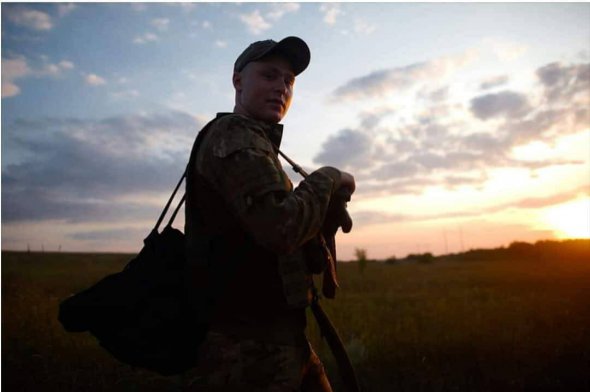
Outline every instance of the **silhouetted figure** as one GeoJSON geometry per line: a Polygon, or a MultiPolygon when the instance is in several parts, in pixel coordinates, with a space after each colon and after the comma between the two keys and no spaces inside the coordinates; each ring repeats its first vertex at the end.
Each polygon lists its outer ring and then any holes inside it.
{"type": "Polygon", "coordinates": [[[196,293],[204,284],[208,265],[223,266],[237,260],[236,270],[224,276],[227,285],[215,304],[209,334],[200,349],[200,363],[192,376],[191,387],[239,390],[309,390],[332,391],[318,356],[310,346],[304,333],[306,322],[306,309],[311,299],[311,272],[322,272],[322,257],[315,239],[323,227],[329,209],[337,191],[347,188],[349,194],[354,192],[355,183],[351,175],[331,167],[323,167],[310,174],[295,189],[283,169],[276,152],[281,142],[283,126],[279,124],[289,109],[296,77],[307,67],[311,56],[307,44],[298,37],[288,37],[278,42],[267,40],[253,43],[238,57],[234,65],[233,84],[235,91],[235,105],[233,113],[220,113],[209,125],[197,151],[192,152],[187,175],[186,226],[190,283],[196,293]]]}

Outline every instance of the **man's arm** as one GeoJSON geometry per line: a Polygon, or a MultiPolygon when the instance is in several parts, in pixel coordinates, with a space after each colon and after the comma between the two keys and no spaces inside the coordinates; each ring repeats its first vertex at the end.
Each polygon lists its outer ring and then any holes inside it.
{"type": "Polygon", "coordinates": [[[270,142],[259,133],[241,126],[232,126],[231,120],[229,124],[222,124],[213,131],[203,147],[202,155],[197,163],[199,171],[216,189],[224,198],[245,229],[260,244],[278,254],[290,253],[316,235],[320,230],[325,218],[332,195],[341,185],[342,173],[338,170],[327,166],[312,173],[293,190],[290,182],[283,170],[270,142]]]}

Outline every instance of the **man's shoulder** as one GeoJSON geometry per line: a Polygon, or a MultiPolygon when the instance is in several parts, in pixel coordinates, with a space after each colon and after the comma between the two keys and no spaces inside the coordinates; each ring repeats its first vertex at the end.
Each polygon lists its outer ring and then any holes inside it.
{"type": "Polygon", "coordinates": [[[209,139],[208,147],[216,157],[224,157],[238,150],[247,149],[254,149],[272,152],[272,145],[269,140],[265,135],[265,131],[263,126],[260,122],[239,114],[231,113],[219,115],[210,130],[211,135],[209,139]]]}
{"type": "Polygon", "coordinates": [[[251,130],[256,130],[262,126],[259,121],[250,118],[244,115],[235,113],[218,113],[215,121],[212,126],[217,129],[223,129],[240,131],[251,130]]]}

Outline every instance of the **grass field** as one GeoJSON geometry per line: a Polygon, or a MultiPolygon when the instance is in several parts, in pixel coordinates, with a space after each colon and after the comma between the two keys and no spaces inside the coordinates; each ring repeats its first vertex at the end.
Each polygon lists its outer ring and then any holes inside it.
{"type": "MultiPolygon", "coordinates": [[[[567,391],[590,390],[590,241],[571,241],[563,243],[542,243],[435,258],[427,263],[398,261],[391,263],[369,262],[361,274],[358,263],[343,263],[338,266],[342,287],[335,301],[323,300],[324,307],[346,343],[364,391],[567,391]]],[[[182,391],[182,377],[167,378],[129,367],[114,360],[87,334],[66,333],[56,319],[59,301],[70,294],[85,288],[104,275],[120,270],[129,259],[129,255],[2,252],[2,388],[7,391],[182,391]]],[[[308,335],[326,365],[336,391],[343,391],[329,349],[321,340],[310,316],[308,335]]]]}

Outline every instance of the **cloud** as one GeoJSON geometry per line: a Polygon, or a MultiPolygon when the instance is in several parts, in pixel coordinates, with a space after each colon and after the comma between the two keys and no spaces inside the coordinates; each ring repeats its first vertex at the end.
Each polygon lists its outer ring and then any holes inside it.
{"type": "Polygon", "coordinates": [[[170,21],[168,18],[156,18],[151,21],[151,23],[157,30],[161,31],[165,31],[168,29],[170,21]]]}
{"type": "Polygon", "coordinates": [[[266,14],[267,18],[272,19],[270,20],[276,21],[280,20],[284,15],[288,13],[297,12],[300,8],[300,4],[296,3],[273,3],[270,10],[266,14]]]}
{"type": "Polygon", "coordinates": [[[74,68],[74,64],[72,62],[68,61],[62,61],[57,65],[62,69],[72,69],[74,68]]]}
{"type": "Polygon", "coordinates": [[[75,68],[75,65],[69,61],[64,60],[56,64],[45,64],[41,70],[36,74],[43,75],[58,76],[62,74],[63,72],[71,70],[75,68]]]}
{"type": "Polygon", "coordinates": [[[336,23],[338,16],[345,13],[341,10],[341,5],[336,3],[325,3],[320,6],[319,10],[324,16],[324,22],[332,27],[336,23]]]}
{"type": "Polygon", "coordinates": [[[155,42],[159,40],[159,38],[156,34],[148,32],[142,35],[138,36],[135,37],[133,41],[134,44],[138,44],[141,45],[146,44],[150,42],[155,42]]]}
{"type": "Polygon", "coordinates": [[[369,131],[374,129],[388,116],[396,112],[393,107],[386,106],[379,107],[371,107],[359,113],[361,123],[360,128],[369,131]]]}
{"type": "Polygon", "coordinates": [[[57,5],[57,9],[59,17],[64,17],[73,12],[77,7],[78,6],[72,3],[61,3],[57,5]]]}
{"type": "Polygon", "coordinates": [[[126,90],[119,91],[112,93],[112,95],[115,99],[131,99],[139,97],[140,95],[139,91],[134,89],[130,89],[126,90]]]}
{"type": "Polygon", "coordinates": [[[583,93],[587,97],[590,90],[590,63],[570,65],[568,66],[555,62],[545,65],[537,70],[536,75],[545,87],[546,96],[549,102],[553,102],[561,100],[573,100],[578,94],[583,93]]]}
{"type": "Polygon", "coordinates": [[[63,72],[71,70],[75,67],[72,62],[64,60],[56,64],[46,63],[40,68],[32,68],[25,57],[21,56],[10,58],[2,58],[2,98],[14,97],[19,94],[21,90],[15,82],[19,79],[23,79],[29,77],[39,77],[50,76],[55,77],[60,76],[63,72]]]}
{"type": "Polygon", "coordinates": [[[181,8],[183,12],[187,13],[191,12],[197,8],[197,4],[196,3],[186,2],[169,2],[171,3],[166,3],[168,6],[179,7],[181,8]]]}
{"type": "Polygon", "coordinates": [[[272,27],[272,22],[278,22],[281,18],[288,13],[299,11],[300,5],[296,3],[274,3],[270,5],[270,9],[263,14],[257,9],[250,13],[244,14],[240,14],[239,18],[243,24],[245,24],[248,30],[254,35],[258,35],[272,27]]]}
{"type": "Polygon", "coordinates": [[[486,90],[501,86],[505,84],[509,81],[509,77],[506,75],[499,75],[497,76],[491,77],[481,82],[480,87],[481,90],[486,90]]]}
{"type": "Polygon", "coordinates": [[[1,69],[2,67],[2,98],[12,97],[18,95],[20,92],[20,88],[14,83],[18,79],[23,78],[31,74],[32,72],[27,63],[26,59],[23,56],[11,59],[2,59],[1,69]]]}
{"type": "Polygon", "coordinates": [[[314,158],[314,162],[325,165],[335,166],[344,169],[351,167],[357,167],[369,164],[371,160],[371,153],[374,145],[369,135],[365,133],[349,129],[345,129],[340,131],[335,135],[329,137],[323,145],[322,151],[314,158]]]}
{"type": "Polygon", "coordinates": [[[2,98],[6,98],[18,95],[20,93],[20,89],[17,85],[13,83],[8,81],[6,82],[5,83],[3,79],[2,86],[2,98]]]}
{"type": "Polygon", "coordinates": [[[353,27],[355,32],[361,34],[365,35],[369,35],[375,31],[376,30],[376,26],[367,22],[367,21],[359,19],[358,19],[354,21],[354,25],[353,27]]]}
{"type": "Polygon", "coordinates": [[[266,21],[262,15],[261,15],[259,10],[256,10],[251,13],[247,14],[243,14],[239,16],[240,20],[245,24],[250,32],[255,35],[258,35],[272,27],[272,25],[266,21]]]}
{"type": "Polygon", "coordinates": [[[510,42],[502,41],[494,39],[486,39],[483,43],[490,48],[493,53],[502,61],[512,61],[517,59],[521,57],[528,49],[526,45],[521,44],[514,42],[510,42]]]}
{"type": "Polygon", "coordinates": [[[1,7],[3,12],[11,22],[19,26],[38,31],[45,31],[50,30],[54,27],[51,18],[47,13],[29,8],[21,5],[9,5],[1,7]]]}
{"type": "Polygon", "coordinates": [[[505,91],[493,94],[488,94],[471,99],[471,112],[478,118],[484,120],[500,116],[515,117],[521,116],[529,111],[530,109],[527,98],[524,95],[510,91],[505,91]]]}
{"type": "Polygon", "coordinates": [[[148,234],[148,230],[131,227],[124,227],[124,228],[84,231],[74,233],[69,235],[69,237],[76,240],[89,241],[95,241],[103,243],[105,241],[119,241],[123,238],[141,238],[140,236],[145,236],[148,234]]]}
{"type": "Polygon", "coordinates": [[[106,80],[103,78],[93,73],[85,75],[85,82],[89,85],[94,86],[98,86],[106,84],[106,80]]]}
{"type": "Polygon", "coordinates": [[[216,47],[221,48],[226,48],[228,44],[227,41],[223,40],[216,40],[214,44],[215,44],[216,47]]]}
{"type": "Polygon", "coordinates": [[[81,222],[120,220],[157,215],[152,205],[144,200],[146,195],[166,192],[176,184],[186,164],[193,140],[201,124],[191,116],[182,112],[168,112],[159,114],[119,116],[97,120],[62,118],[20,119],[3,128],[3,147],[18,152],[21,159],[16,162],[5,161],[2,171],[2,200],[3,222],[50,220],[54,219],[81,222]]]}
{"type": "Polygon", "coordinates": [[[458,69],[470,63],[476,55],[476,51],[469,51],[459,55],[442,57],[428,62],[417,63],[406,66],[375,71],[363,76],[352,79],[335,90],[332,95],[332,101],[344,101],[357,100],[367,98],[381,98],[390,93],[408,89],[415,86],[427,84],[432,79],[437,80],[439,83],[444,80],[458,69]]]}
{"type": "Polygon", "coordinates": [[[472,83],[474,96],[454,94],[449,87],[462,82],[457,77],[443,84],[437,83],[437,70],[442,69],[450,73],[459,71],[462,62],[460,57],[454,60],[432,61],[375,72],[352,80],[336,90],[334,95],[340,98],[350,99],[378,97],[395,88],[401,103],[391,103],[387,100],[379,101],[359,100],[358,125],[346,127],[324,141],[313,162],[332,165],[354,173],[359,183],[356,191],[362,194],[421,193],[428,187],[482,186],[488,180],[490,171],[499,168],[523,168],[531,171],[554,166],[588,164],[586,160],[549,156],[526,160],[515,157],[515,148],[536,141],[550,146],[563,136],[579,133],[587,129],[590,118],[590,72],[588,63],[567,65],[551,63],[530,72],[539,79],[524,93],[507,90],[481,95],[478,86],[504,83],[504,76],[484,79],[472,83]],[[400,108],[404,101],[412,103],[400,108]]]}
{"type": "Polygon", "coordinates": [[[74,223],[91,222],[116,222],[122,220],[140,220],[151,216],[156,217],[155,207],[139,203],[110,201],[106,200],[95,200],[91,198],[81,199],[74,198],[47,190],[38,188],[26,190],[3,189],[2,209],[4,223],[60,220],[74,223]]]}
{"type": "Polygon", "coordinates": [[[362,210],[354,213],[354,222],[356,226],[382,223],[432,221],[453,218],[462,218],[479,217],[483,215],[497,213],[510,209],[535,209],[549,207],[561,204],[577,198],[582,193],[589,194],[588,190],[590,186],[588,183],[587,185],[562,192],[540,197],[516,199],[504,203],[481,207],[476,211],[469,211],[462,209],[440,213],[430,214],[394,213],[389,213],[381,211],[369,210],[362,210]]]}
{"type": "Polygon", "coordinates": [[[581,187],[572,189],[567,191],[542,197],[524,198],[510,203],[504,206],[506,207],[527,208],[541,208],[561,204],[576,198],[582,193],[590,196],[590,183],[581,187]]]}
{"type": "Polygon", "coordinates": [[[444,101],[448,98],[449,90],[449,86],[442,86],[444,87],[434,89],[434,90],[429,87],[422,89],[417,96],[430,102],[440,102],[444,101]]]}

